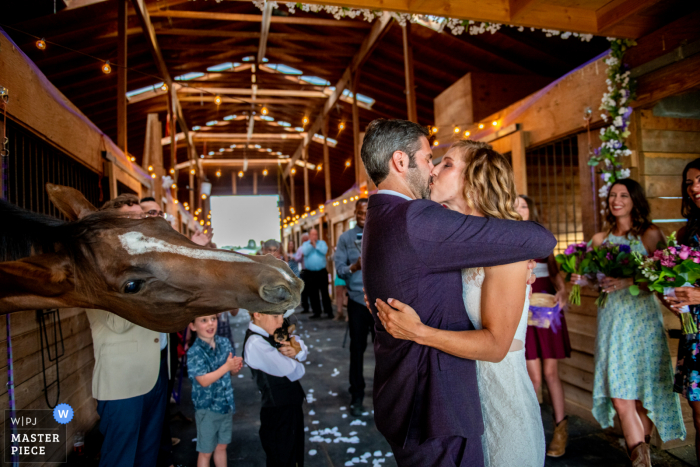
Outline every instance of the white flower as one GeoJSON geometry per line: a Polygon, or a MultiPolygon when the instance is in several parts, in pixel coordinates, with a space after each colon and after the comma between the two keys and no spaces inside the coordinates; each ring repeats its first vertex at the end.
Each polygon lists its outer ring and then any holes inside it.
{"type": "Polygon", "coordinates": [[[630,169],[621,169],[619,172],[620,174],[619,178],[625,179],[623,178],[629,178],[629,177],[631,173],[630,169]]]}
{"type": "Polygon", "coordinates": [[[295,13],[296,3],[292,2],[287,2],[286,5],[289,11],[289,13],[293,14],[295,13]]]}
{"type": "Polygon", "coordinates": [[[602,180],[607,183],[609,180],[612,174],[605,172],[606,173],[602,173],[601,176],[602,180]]]}
{"type": "Polygon", "coordinates": [[[605,114],[601,114],[601,119],[605,122],[607,122],[608,118],[609,117],[605,114]]]}

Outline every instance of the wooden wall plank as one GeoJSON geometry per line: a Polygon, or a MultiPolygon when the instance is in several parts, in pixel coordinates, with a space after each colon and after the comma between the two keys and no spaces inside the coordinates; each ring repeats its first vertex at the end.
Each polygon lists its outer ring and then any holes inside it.
{"type": "Polygon", "coordinates": [[[567,314],[566,318],[569,331],[572,331],[582,335],[591,337],[592,338],[596,338],[597,330],[596,318],[576,313],[572,310],[567,314]]]}
{"type": "Polygon", "coordinates": [[[665,130],[642,130],[642,137],[643,151],[648,152],[673,153],[696,153],[700,147],[700,132],[665,130]]]}
{"type": "Polygon", "coordinates": [[[590,355],[594,355],[595,351],[595,338],[575,332],[569,330],[570,342],[573,350],[579,351],[590,355]]]}
{"type": "Polygon", "coordinates": [[[696,119],[673,118],[667,117],[661,117],[655,116],[652,109],[640,109],[641,123],[641,128],[645,130],[662,130],[685,131],[700,131],[700,120],[696,119]]]}
{"type": "Polygon", "coordinates": [[[559,362],[559,374],[561,380],[586,391],[593,393],[594,373],[582,370],[569,365],[567,364],[568,360],[563,360],[559,362]]]}

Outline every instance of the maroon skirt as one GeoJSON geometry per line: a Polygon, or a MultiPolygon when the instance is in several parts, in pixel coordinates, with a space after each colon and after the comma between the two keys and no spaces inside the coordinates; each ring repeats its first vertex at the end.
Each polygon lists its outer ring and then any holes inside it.
{"type": "MultiPolygon", "coordinates": [[[[557,329],[556,333],[550,328],[540,328],[533,326],[528,326],[526,335],[525,350],[526,360],[545,359],[562,359],[569,358],[571,354],[571,347],[565,318],[562,313],[561,320],[561,324],[557,329]]],[[[549,278],[538,278],[532,286],[533,293],[545,293],[554,294],[555,290],[549,278]]]]}

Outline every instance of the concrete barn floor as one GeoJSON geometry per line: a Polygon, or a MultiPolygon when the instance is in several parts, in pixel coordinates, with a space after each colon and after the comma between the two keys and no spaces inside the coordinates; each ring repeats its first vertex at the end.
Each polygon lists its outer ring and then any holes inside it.
{"type": "MultiPolygon", "coordinates": [[[[371,392],[374,368],[374,355],[369,338],[364,365],[367,388],[365,400],[366,415],[354,419],[349,413],[350,398],[348,392],[349,342],[342,348],[346,324],[328,319],[309,320],[309,314],[296,314],[300,322],[297,331],[310,349],[302,385],[309,396],[304,406],[306,433],[305,452],[305,467],[334,467],[356,465],[380,465],[384,467],[396,467],[389,445],[377,430],[373,421],[371,392]]],[[[233,380],[236,408],[234,417],[233,440],[228,449],[228,466],[265,467],[265,457],[258,435],[259,426],[260,396],[248,368],[244,368],[233,380]]],[[[620,438],[591,423],[577,417],[570,417],[570,441],[565,456],[557,459],[547,458],[545,465],[549,467],[608,466],[625,466],[629,464],[620,438]]],[[[177,417],[171,423],[172,436],[180,438],[180,443],[173,448],[175,466],[195,467],[197,459],[195,447],[196,429],[194,422],[188,423],[177,417]]],[[[670,451],[652,450],[653,465],[661,467],[696,466],[693,448],[687,447],[670,451]]],[[[190,396],[191,386],[188,380],[183,378],[181,404],[169,406],[172,414],[179,412],[194,420],[194,411],[190,396]]],[[[248,313],[242,313],[231,321],[237,355],[241,353],[244,334],[249,322],[248,313]]],[[[551,408],[545,404],[542,408],[543,421],[547,439],[551,438],[553,428],[551,408]]],[[[80,465],[98,465],[91,462],[80,465]]]]}

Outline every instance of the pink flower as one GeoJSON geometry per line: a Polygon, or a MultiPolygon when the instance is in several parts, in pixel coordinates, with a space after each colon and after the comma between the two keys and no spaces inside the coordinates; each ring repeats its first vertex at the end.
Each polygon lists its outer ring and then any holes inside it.
{"type": "Polygon", "coordinates": [[[700,263],[700,257],[695,256],[692,260],[693,260],[693,262],[697,264],[700,263]]]}
{"type": "Polygon", "coordinates": [[[669,247],[668,250],[671,254],[675,255],[677,252],[676,248],[674,247],[669,247]]]}
{"type": "Polygon", "coordinates": [[[685,249],[688,247],[683,247],[679,253],[678,252],[678,257],[679,255],[680,259],[684,260],[688,259],[690,253],[689,249],[685,249]]]}

